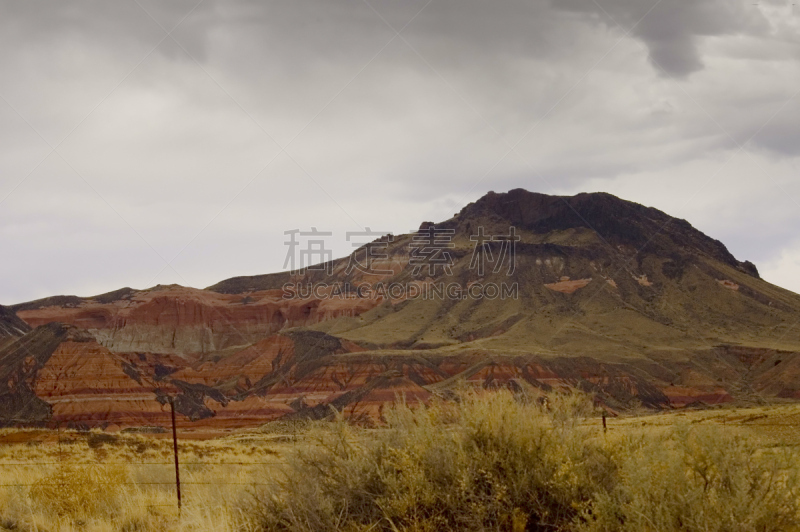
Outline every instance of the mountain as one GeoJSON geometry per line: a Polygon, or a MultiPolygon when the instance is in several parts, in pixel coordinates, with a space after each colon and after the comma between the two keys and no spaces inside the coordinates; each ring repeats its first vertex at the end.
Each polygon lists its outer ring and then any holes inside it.
{"type": "Polygon", "coordinates": [[[754,264],[736,259],[721,242],[660,211],[602,193],[550,196],[518,189],[505,193],[490,193],[442,223],[423,222],[418,233],[385,236],[343,258],[301,271],[229,279],[202,290],[172,285],[140,290],[126,288],[94,297],[57,296],[10,307],[0,324],[13,322],[14,337],[0,345],[0,363],[28,385],[6,390],[7,396],[36,397],[36,416],[18,407],[13,416],[91,426],[161,423],[166,397],[173,395],[184,423],[230,428],[256,424],[267,419],[326,416],[332,406],[354,417],[375,420],[386,402],[403,393],[409,402],[423,402],[465,382],[476,386],[586,390],[612,410],[632,407],[673,408],[702,403],[747,402],[800,397],[800,328],[800,296],[761,280],[754,264]],[[93,361],[66,375],[64,352],[93,361]],[[96,370],[115,377],[86,386],[71,382],[77,374],[89,380],[96,370]],[[94,394],[108,399],[99,410],[78,401],[94,394]],[[40,345],[24,364],[20,345],[40,345]],[[54,326],[73,328],[61,339],[54,326]]]}

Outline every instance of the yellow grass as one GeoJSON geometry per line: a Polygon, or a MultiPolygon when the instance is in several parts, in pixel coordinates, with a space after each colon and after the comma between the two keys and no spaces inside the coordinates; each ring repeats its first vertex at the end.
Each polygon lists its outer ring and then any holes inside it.
{"type": "Polygon", "coordinates": [[[181,475],[183,506],[180,515],[177,510],[172,445],[171,439],[150,436],[68,431],[56,432],[8,430],[0,431],[0,440],[16,440],[20,443],[0,443],[0,530],[61,531],[222,531],[257,530],[248,519],[247,509],[254,487],[275,475],[287,446],[273,435],[257,431],[229,437],[202,441],[180,440],[181,475]]]}
{"type": "MultiPolygon", "coordinates": [[[[301,524],[319,506],[342,513],[335,499],[316,490],[321,483],[320,468],[329,467],[326,474],[350,476],[335,481],[336,489],[364,490],[367,473],[380,473],[380,486],[373,486],[381,511],[392,519],[352,515],[350,521],[331,526],[328,514],[312,516],[332,530],[445,530],[453,511],[438,500],[445,489],[466,519],[495,519],[496,530],[525,531],[539,506],[526,507],[514,497],[530,497],[534,486],[551,486],[557,510],[568,513],[578,523],[587,512],[614,514],[624,501],[627,511],[654,512],[651,497],[666,497],[674,487],[675,475],[683,475],[680,458],[699,456],[720,468],[739,463],[728,458],[747,457],[744,466],[765,467],[764,456],[782,457],[778,492],[796,489],[786,475],[799,473],[795,452],[800,445],[800,405],[718,409],[608,418],[608,433],[603,433],[599,414],[584,404],[543,409],[540,404],[515,406],[509,395],[475,398],[470,406],[438,405],[422,416],[404,409],[394,412],[390,427],[370,430],[335,424],[313,426],[309,431],[279,425],[208,440],[180,440],[183,509],[177,512],[171,440],[163,436],[67,431],[0,430],[0,530],[29,531],[205,531],[314,530],[301,524]],[[541,455],[537,480],[498,478],[503,465],[532,463],[524,452],[535,441],[541,455]],[[459,484],[436,487],[440,477],[420,465],[428,462],[453,468],[459,484]],[[499,490],[488,500],[476,496],[477,477],[499,490]],[[486,455],[471,455],[470,441],[484,441],[486,455]],[[545,441],[543,434],[536,427],[558,432],[558,438],[545,441]],[[376,456],[391,462],[389,470],[374,464],[376,456]],[[640,483],[643,494],[628,491],[628,482],[640,483]],[[729,455],[705,456],[717,447],[729,455]],[[502,454],[511,447],[518,450],[511,456],[502,454]],[[617,475],[605,487],[603,477],[617,475]],[[345,447],[330,447],[336,440],[345,447]]],[[[627,530],[607,521],[589,519],[562,529],[627,530]]],[[[683,491],[681,496],[702,497],[702,491],[683,491]]],[[[736,503],[749,504],[747,497],[738,493],[736,503]]],[[[372,502],[358,501],[366,513],[372,502]]],[[[641,525],[656,517],[645,515],[641,525]]]]}

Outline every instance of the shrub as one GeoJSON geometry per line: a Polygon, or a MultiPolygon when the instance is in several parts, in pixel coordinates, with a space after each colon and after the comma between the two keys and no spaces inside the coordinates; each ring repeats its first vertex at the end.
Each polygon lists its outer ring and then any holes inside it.
{"type": "Polygon", "coordinates": [[[642,531],[663,532],[678,531],[731,532],[796,530],[800,524],[798,513],[798,479],[792,456],[785,452],[762,450],[748,437],[733,430],[720,427],[697,427],[690,429],[684,426],[672,429],[660,437],[649,436],[629,439],[621,446],[624,451],[619,458],[620,468],[614,489],[600,492],[579,529],[585,531],[642,531]]]}
{"type": "Polygon", "coordinates": [[[407,530],[534,530],[540,527],[558,527],[575,520],[601,489],[611,490],[615,466],[602,441],[576,429],[574,415],[565,415],[565,410],[587,410],[586,401],[563,398],[545,405],[535,402],[521,402],[509,392],[467,395],[458,403],[437,403],[429,408],[412,410],[402,403],[387,414],[388,428],[371,431],[355,429],[341,421],[317,432],[314,445],[294,456],[284,480],[260,496],[262,518],[268,530],[407,530]]]}
{"type": "Polygon", "coordinates": [[[798,482],[789,458],[773,451],[760,451],[749,439],[723,428],[698,428],[652,429],[635,436],[616,437],[580,423],[592,410],[590,401],[579,395],[552,396],[544,403],[505,391],[465,394],[459,401],[441,402],[414,410],[401,403],[387,413],[387,427],[375,430],[354,428],[342,420],[313,429],[309,444],[289,457],[283,476],[257,495],[255,508],[266,531],[470,531],[505,530],[515,532],[542,530],[605,531],[760,531],[787,530],[798,527],[798,482]]]}

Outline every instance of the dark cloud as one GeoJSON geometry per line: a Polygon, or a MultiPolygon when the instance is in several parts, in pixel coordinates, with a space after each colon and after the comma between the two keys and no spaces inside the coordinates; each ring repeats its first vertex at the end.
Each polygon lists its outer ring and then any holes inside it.
{"type": "Polygon", "coordinates": [[[655,67],[668,75],[684,77],[703,68],[703,61],[699,46],[700,38],[712,36],[763,33],[769,27],[757,5],[751,2],[723,0],[564,0],[553,5],[560,9],[568,9],[595,15],[606,25],[617,26],[642,40],[648,48],[651,61],[655,67]]]}

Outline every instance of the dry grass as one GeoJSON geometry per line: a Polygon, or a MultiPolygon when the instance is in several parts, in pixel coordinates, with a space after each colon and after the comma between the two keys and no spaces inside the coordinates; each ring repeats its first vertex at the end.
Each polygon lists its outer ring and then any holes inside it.
{"type": "Polygon", "coordinates": [[[400,405],[388,414],[388,427],[367,430],[340,422],[294,426],[274,425],[207,441],[180,441],[184,506],[179,516],[175,502],[171,440],[149,435],[0,430],[0,530],[49,532],[66,531],[377,531],[505,530],[513,532],[540,530],[622,531],[749,531],[798,530],[799,464],[796,451],[800,435],[793,422],[800,419],[800,405],[674,413],[609,419],[609,432],[603,433],[598,415],[582,396],[554,397],[548,403],[504,393],[466,394],[461,402],[438,403],[417,412],[400,405]]]}
{"type": "Polygon", "coordinates": [[[388,427],[373,431],[360,430],[341,422],[317,429],[306,446],[293,452],[284,478],[259,493],[261,525],[266,531],[436,531],[440,530],[495,531],[579,530],[584,531],[763,531],[800,530],[800,486],[796,454],[792,448],[771,444],[734,427],[681,421],[679,415],[655,426],[642,425],[644,419],[618,424],[616,429],[604,434],[596,417],[590,419],[591,405],[579,396],[551,397],[547,403],[502,392],[465,395],[459,403],[437,403],[429,409],[414,411],[401,405],[388,416],[388,427]]]}
{"type": "Polygon", "coordinates": [[[285,452],[286,443],[275,443],[274,436],[258,432],[205,441],[180,441],[180,448],[183,507],[181,514],[177,510],[171,440],[139,435],[110,435],[97,432],[83,433],[69,431],[58,434],[39,431],[7,431],[0,432],[0,438],[18,441],[0,445],[0,530],[51,532],[99,531],[207,531],[211,532],[259,530],[247,511],[255,485],[276,474],[279,455],[285,452]]]}

